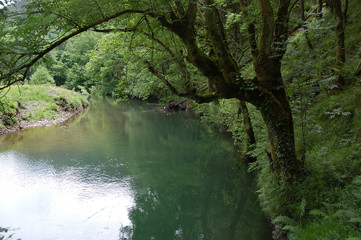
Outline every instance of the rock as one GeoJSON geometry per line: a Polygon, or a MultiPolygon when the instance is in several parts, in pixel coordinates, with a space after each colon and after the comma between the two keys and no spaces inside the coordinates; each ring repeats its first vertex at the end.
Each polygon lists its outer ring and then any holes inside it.
{"type": "Polygon", "coordinates": [[[188,110],[188,101],[184,101],[180,102],[173,101],[167,104],[167,105],[163,107],[163,111],[184,111],[188,110]]]}

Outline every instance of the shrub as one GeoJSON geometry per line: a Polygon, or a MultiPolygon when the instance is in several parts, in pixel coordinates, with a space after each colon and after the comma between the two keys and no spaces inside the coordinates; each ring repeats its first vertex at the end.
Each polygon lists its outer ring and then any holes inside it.
{"type": "Polygon", "coordinates": [[[43,66],[39,66],[36,70],[31,76],[30,79],[30,83],[33,84],[37,85],[44,84],[50,84],[55,85],[55,81],[53,77],[50,74],[46,67],[43,66]]]}

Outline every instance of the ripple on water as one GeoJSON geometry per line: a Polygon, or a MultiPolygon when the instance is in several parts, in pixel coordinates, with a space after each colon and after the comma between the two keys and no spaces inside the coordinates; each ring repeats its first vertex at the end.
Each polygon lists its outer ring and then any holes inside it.
{"type": "Polygon", "coordinates": [[[129,178],[115,180],[103,175],[88,176],[90,174],[82,174],[88,169],[82,168],[72,168],[64,169],[60,172],[55,171],[53,167],[40,161],[35,164],[25,156],[14,152],[0,153],[0,184],[1,188],[0,209],[0,223],[5,223],[15,229],[15,237],[29,240],[42,239],[44,235],[49,239],[118,239],[120,226],[126,226],[131,225],[128,215],[128,211],[134,204],[129,182],[129,178]]]}

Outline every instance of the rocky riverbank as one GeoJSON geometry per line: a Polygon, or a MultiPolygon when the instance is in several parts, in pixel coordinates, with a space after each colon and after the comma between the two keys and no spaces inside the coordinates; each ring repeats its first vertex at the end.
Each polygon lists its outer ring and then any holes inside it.
{"type": "Polygon", "coordinates": [[[77,109],[70,111],[62,111],[64,110],[59,111],[53,119],[49,119],[35,120],[30,121],[26,120],[20,120],[17,125],[11,126],[5,126],[1,129],[0,130],[0,135],[6,134],[33,127],[44,127],[56,125],[61,124],[76,116],[78,114],[83,110],[83,108],[81,109],[77,109]]]}
{"type": "Polygon", "coordinates": [[[66,121],[85,109],[89,103],[86,95],[58,87],[46,85],[25,85],[17,89],[11,89],[4,97],[0,99],[0,135],[5,134],[32,127],[49,126],[60,124],[66,121]]]}

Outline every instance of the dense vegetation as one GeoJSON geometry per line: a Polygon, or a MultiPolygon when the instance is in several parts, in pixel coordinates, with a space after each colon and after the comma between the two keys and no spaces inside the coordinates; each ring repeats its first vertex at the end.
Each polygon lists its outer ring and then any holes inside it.
{"type": "Polygon", "coordinates": [[[286,233],[290,239],[361,239],[361,191],[360,131],[361,121],[360,104],[361,46],[360,24],[361,7],[356,1],[326,0],[241,0],[237,1],[215,0],[189,1],[185,0],[165,1],[119,1],[115,3],[108,0],[85,1],[77,0],[56,1],[48,0],[27,0],[5,6],[1,9],[0,46],[0,74],[1,88],[25,82],[36,83],[51,83],[80,91],[87,91],[94,95],[106,95],[121,99],[133,98],[156,99],[164,102],[192,100],[192,107],[203,115],[203,119],[213,123],[225,131],[231,133],[240,149],[245,155],[250,167],[258,176],[260,202],[265,212],[273,221],[277,230],[274,238],[282,238],[286,233]]]}

